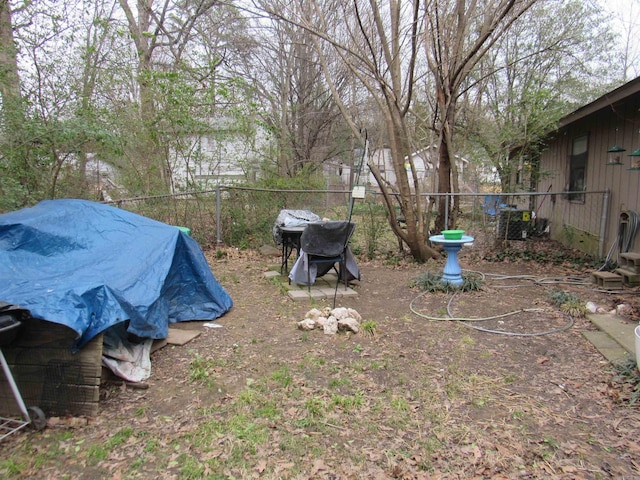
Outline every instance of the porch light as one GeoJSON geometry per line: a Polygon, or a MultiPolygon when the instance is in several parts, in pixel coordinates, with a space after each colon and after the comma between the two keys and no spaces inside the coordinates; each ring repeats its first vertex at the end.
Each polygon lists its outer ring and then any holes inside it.
{"type": "Polygon", "coordinates": [[[633,157],[631,159],[631,165],[629,169],[627,170],[640,170],[640,149],[638,149],[629,154],[629,157],[633,157]]]}
{"type": "Polygon", "coordinates": [[[616,145],[607,151],[609,160],[608,159],[607,165],[622,165],[623,163],[621,160],[621,153],[627,150],[623,148],[616,145]]]}

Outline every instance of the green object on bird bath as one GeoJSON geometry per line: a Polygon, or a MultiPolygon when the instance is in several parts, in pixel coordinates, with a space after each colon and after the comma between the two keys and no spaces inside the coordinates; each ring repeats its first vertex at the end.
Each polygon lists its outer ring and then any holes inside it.
{"type": "Polygon", "coordinates": [[[445,230],[441,232],[445,239],[448,240],[460,240],[465,231],[463,230],[445,230]]]}

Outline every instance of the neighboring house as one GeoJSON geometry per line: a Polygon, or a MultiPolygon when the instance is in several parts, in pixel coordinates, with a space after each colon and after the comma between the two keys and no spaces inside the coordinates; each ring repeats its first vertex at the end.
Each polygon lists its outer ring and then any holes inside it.
{"type": "MultiPolygon", "coordinates": [[[[270,141],[266,131],[259,127],[249,133],[238,131],[229,121],[217,120],[210,128],[203,131],[180,136],[174,145],[167,146],[171,193],[179,193],[199,189],[206,190],[221,186],[226,186],[257,179],[263,155],[269,149],[270,141]]],[[[113,165],[101,160],[94,154],[90,153],[86,168],[88,179],[104,200],[110,201],[115,195],[119,198],[134,196],[119,184],[119,172],[113,165]]],[[[77,163],[76,157],[70,157],[73,164],[77,163]]]]}
{"type": "MultiPolygon", "coordinates": [[[[436,191],[437,187],[437,166],[437,158],[431,158],[438,153],[436,147],[427,147],[412,154],[413,163],[416,171],[417,179],[422,188],[422,192],[425,193],[436,191]]],[[[395,185],[397,180],[391,157],[390,149],[386,148],[373,150],[370,155],[369,162],[376,166],[382,177],[391,184],[395,185]]],[[[368,166],[365,166],[361,174],[361,177],[358,183],[372,187],[377,190],[378,186],[376,181],[368,166]]],[[[466,159],[456,156],[456,163],[460,185],[462,185],[463,176],[469,162],[466,159]]],[[[348,185],[350,180],[350,167],[346,165],[339,165],[337,171],[343,184],[348,185]]],[[[404,164],[409,171],[410,168],[408,161],[404,164]]],[[[410,183],[412,185],[411,173],[409,173],[410,183]]]]}
{"type": "Polygon", "coordinates": [[[636,225],[635,216],[640,208],[640,97],[640,77],[608,93],[562,118],[556,131],[550,134],[547,140],[548,147],[540,157],[541,178],[537,188],[538,192],[550,192],[548,200],[543,196],[537,198],[537,216],[548,220],[551,237],[585,252],[603,257],[613,252],[615,262],[622,244],[630,243],[623,251],[640,252],[640,242],[634,237],[636,225]]]}
{"type": "Polygon", "coordinates": [[[182,146],[180,152],[173,148],[170,152],[172,187],[174,191],[180,191],[191,188],[195,185],[204,189],[214,188],[219,185],[228,185],[249,180],[255,180],[260,166],[261,152],[266,151],[269,145],[269,141],[266,131],[260,127],[256,127],[255,131],[248,133],[236,130],[232,122],[220,119],[212,123],[212,127],[210,131],[192,135],[188,135],[181,138],[182,146]]]}

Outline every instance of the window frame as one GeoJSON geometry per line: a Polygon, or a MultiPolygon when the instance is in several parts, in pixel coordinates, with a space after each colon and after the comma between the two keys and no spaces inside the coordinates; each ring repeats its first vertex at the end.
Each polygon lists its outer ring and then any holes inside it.
{"type": "Polygon", "coordinates": [[[571,153],[569,159],[568,186],[568,200],[572,202],[581,203],[585,203],[585,199],[586,183],[586,173],[588,162],[589,142],[589,138],[588,134],[573,137],[571,145],[571,153]]]}

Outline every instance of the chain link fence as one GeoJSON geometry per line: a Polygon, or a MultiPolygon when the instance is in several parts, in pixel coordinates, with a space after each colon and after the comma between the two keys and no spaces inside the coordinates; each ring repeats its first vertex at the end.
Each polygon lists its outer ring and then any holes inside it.
{"type": "MultiPolygon", "coordinates": [[[[310,210],[322,217],[333,220],[345,220],[350,214],[357,227],[352,242],[352,250],[372,258],[379,254],[399,253],[399,244],[388,222],[388,215],[380,194],[373,190],[367,192],[364,199],[355,199],[351,210],[349,191],[343,187],[324,190],[275,190],[233,186],[222,186],[213,190],[119,200],[107,202],[117,206],[172,225],[188,227],[193,237],[205,248],[216,248],[223,245],[245,249],[274,244],[272,233],[275,220],[282,209],[310,210]]],[[[607,192],[583,192],[583,202],[569,201],[567,192],[535,192],[511,194],[460,193],[454,194],[425,194],[421,197],[424,204],[427,219],[436,219],[437,198],[444,196],[449,214],[456,227],[475,237],[478,245],[488,250],[498,250],[507,246],[528,246],[540,239],[551,238],[589,253],[602,256],[605,246],[604,232],[607,221],[607,192]]]]}

